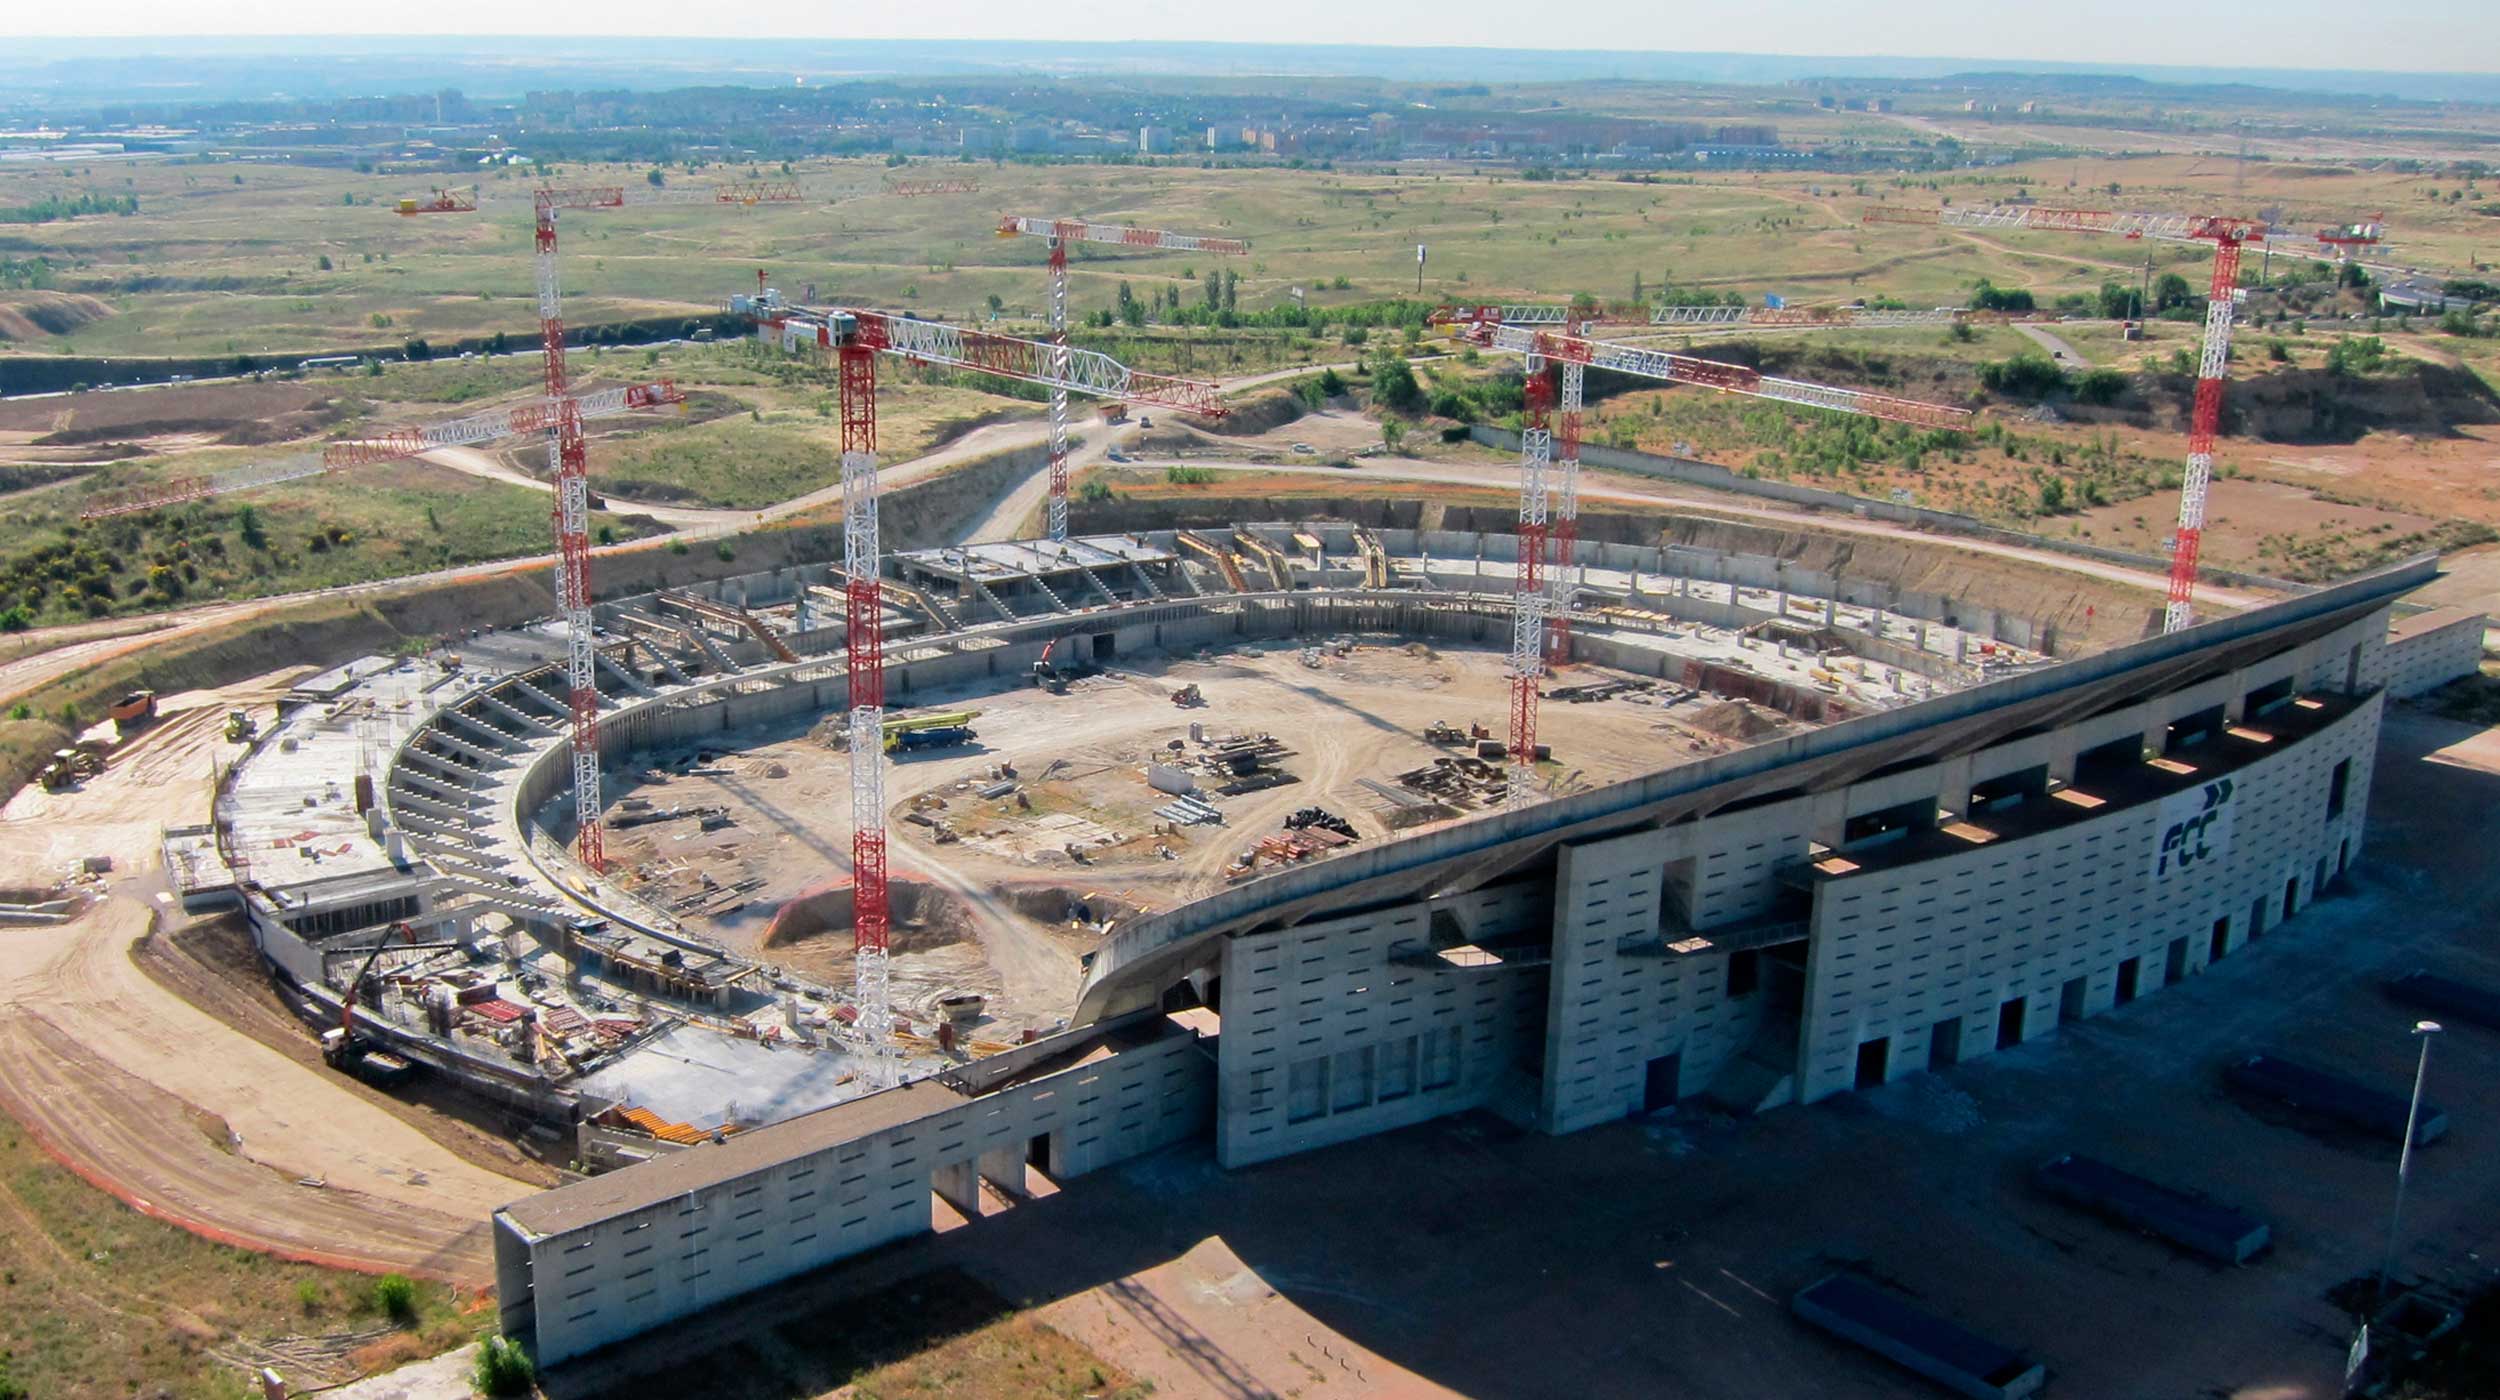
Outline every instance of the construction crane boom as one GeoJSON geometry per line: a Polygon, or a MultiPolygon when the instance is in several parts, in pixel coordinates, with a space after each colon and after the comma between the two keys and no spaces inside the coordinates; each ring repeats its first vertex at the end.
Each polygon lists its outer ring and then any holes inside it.
{"type": "Polygon", "coordinates": [[[1483,326],[1469,337],[1490,348],[1613,371],[1650,379],[1697,386],[1938,429],[1966,428],[1972,417],[1970,410],[1870,392],[1764,375],[1751,368],[1655,349],[1512,326],[1483,326]]]}
{"type": "Polygon", "coordinates": [[[546,432],[560,414],[569,411],[585,422],[616,416],[627,412],[686,402],[686,396],[671,380],[659,380],[574,396],[562,407],[542,397],[444,423],[421,428],[396,429],[378,436],[331,443],[322,450],[322,466],[331,470],[410,457],[442,447],[470,446],[508,436],[546,432]]]}
{"type": "Polygon", "coordinates": [[[944,177],[931,179],[892,179],[887,181],[882,189],[885,194],[897,197],[922,197],[938,195],[978,193],[981,187],[977,180],[966,177],[944,177]]]}
{"type": "Polygon", "coordinates": [[[831,351],[856,340],[875,351],[926,364],[977,372],[1047,387],[1064,385],[1070,392],[1216,418],[1229,414],[1216,383],[1132,370],[1110,356],[1090,350],[1067,349],[1064,371],[1054,368],[1059,348],[1048,342],[1001,335],[898,314],[851,308],[811,308],[791,306],[769,291],[762,296],[731,298],[727,310],[757,320],[759,340],[790,351],[809,345],[831,351]]]}
{"type": "MultiPolygon", "coordinates": [[[[394,430],[377,437],[328,444],[318,453],[307,452],[202,476],[168,478],[119,492],[97,494],[81,507],[80,519],[91,520],[144,512],[176,504],[316,476],[366,464],[408,458],[438,447],[472,445],[523,433],[542,431],[555,412],[542,398],[535,399],[432,427],[394,430]]],[[[577,398],[585,422],[639,409],[684,402],[684,394],[666,380],[609,389],[577,398]]]]}
{"type": "Polygon", "coordinates": [[[1878,205],[1866,209],[1864,222],[2076,232],[2184,243],[2219,242],[2226,234],[2239,244],[2262,242],[2281,251],[2342,258],[2354,249],[2384,242],[2384,224],[2375,220],[2326,228],[2312,234],[2271,227],[2266,221],[2250,218],[2165,212],[2103,210],[2015,204],[1987,206],[1949,206],[1936,209],[1878,205]]]}
{"type": "MultiPolygon", "coordinates": [[[[581,406],[570,394],[558,267],[558,216],[561,211],[622,207],[627,201],[623,186],[545,186],[533,192],[535,252],[546,403],[554,409],[544,426],[555,480],[554,521],[560,559],[558,605],[566,619],[571,750],[578,858],[594,872],[606,871],[598,730],[598,705],[589,530],[588,461],[581,406]]],[[[741,204],[797,201],[800,189],[792,182],[743,182],[637,194],[636,203],[705,201],[741,204]]]]}
{"type": "Polygon", "coordinates": [[[2254,243],[2293,249],[2331,249],[2340,257],[2355,247],[2379,241],[2384,229],[2376,222],[2323,230],[2316,239],[2272,231],[2263,220],[2224,216],[2085,210],[2012,205],[1932,210],[1874,206],[1865,213],[1866,221],[2054,230],[2212,244],[2215,249],[2178,519],[2173,541],[2163,625],[2165,634],[2190,627],[2214,448],[2217,439],[2239,288],[2238,270],[2244,245],[2254,243]]]}
{"type": "Polygon", "coordinates": [[[1068,514],[1068,384],[1073,369],[1067,339],[1068,274],[1066,249],[1071,242],[1107,243],[1136,248],[1228,254],[1246,254],[1247,244],[1238,240],[1212,238],[1124,226],[1091,224],[1077,220],[1047,220],[1007,215],[996,229],[1000,238],[1035,236],[1048,240],[1048,317],[1050,356],[1047,522],[1048,539],[1057,542],[1066,539],[1068,514]]]}
{"type": "Polygon", "coordinates": [[[1247,255],[1246,241],[1068,219],[1056,220],[1011,215],[1003,217],[997,229],[1000,237],[1037,236],[1070,242],[1103,243],[1150,250],[1201,252],[1228,255],[1247,255]]]}

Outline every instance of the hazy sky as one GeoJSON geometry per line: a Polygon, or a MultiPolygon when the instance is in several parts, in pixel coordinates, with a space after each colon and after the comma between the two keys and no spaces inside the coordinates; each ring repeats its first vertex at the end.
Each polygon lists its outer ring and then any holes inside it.
{"type": "Polygon", "coordinates": [[[509,0],[440,0],[382,5],[319,0],[88,0],[74,5],[17,0],[0,19],[0,35],[258,34],[705,35],[711,37],[1184,40],[1958,57],[2171,65],[2486,72],[2500,70],[2500,4],[2490,0],[2279,0],[2257,7],[2210,0],[2097,0],[2062,4],[2020,0],[1756,0],[1702,4],[1689,0],[1588,0],[1544,6],[1505,0],[1084,0],[922,0],[918,3],[827,3],[823,0],[746,0],[725,7],[652,0],[517,4],[509,0]]]}

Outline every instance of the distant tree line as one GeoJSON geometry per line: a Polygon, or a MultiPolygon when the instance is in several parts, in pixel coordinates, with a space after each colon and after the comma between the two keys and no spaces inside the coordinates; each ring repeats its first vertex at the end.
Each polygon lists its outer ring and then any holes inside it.
{"type": "Polygon", "coordinates": [[[132,194],[104,195],[83,193],[71,196],[48,196],[25,205],[0,206],[0,224],[37,224],[96,214],[132,215],[139,209],[138,197],[132,194]]]}

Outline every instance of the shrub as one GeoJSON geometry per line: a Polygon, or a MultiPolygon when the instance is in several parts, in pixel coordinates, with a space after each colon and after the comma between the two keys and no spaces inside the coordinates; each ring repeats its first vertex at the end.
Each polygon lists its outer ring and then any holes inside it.
{"type": "Polygon", "coordinates": [[[299,1282],[296,1292],[298,1304],[305,1314],[310,1315],[319,1311],[322,1301],[322,1290],[314,1280],[306,1279],[299,1282]]]}
{"type": "Polygon", "coordinates": [[[1209,468],[1174,465],[1166,469],[1166,481],[1171,484],[1194,485],[1212,484],[1216,478],[1215,470],[1209,468]]]}
{"type": "Polygon", "coordinates": [[[1979,373],[1981,383],[1990,392],[2015,397],[2038,397],[2065,386],[2065,375],[2053,361],[2038,353],[2025,353],[2006,360],[1982,364],[1979,373]]]}
{"type": "Polygon", "coordinates": [[[534,1380],[534,1369],[529,1357],[518,1343],[507,1337],[498,1335],[485,1338],[480,1344],[472,1378],[473,1385],[482,1394],[489,1397],[509,1397],[529,1394],[534,1380]]]}
{"type": "Polygon", "coordinates": [[[717,558],[724,562],[734,561],[736,554],[735,548],[729,540],[725,539],[717,542],[714,551],[717,558]]]}
{"type": "Polygon", "coordinates": [[[414,1281],[405,1275],[395,1273],[384,1275],[375,1282],[372,1289],[372,1300],[375,1308],[396,1324],[405,1325],[413,1321],[416,1314],[417,1289],[414,1281]]]}
{"type": "Polygon", "coordinates": [[[2126,390],[2129,381],[2124,374],[2114,369],[2104,367],[2092,369],[2080,377],[2075,386],[2075,398],[2085,403],[2105,405],[2115,402],[2126,390]]]}

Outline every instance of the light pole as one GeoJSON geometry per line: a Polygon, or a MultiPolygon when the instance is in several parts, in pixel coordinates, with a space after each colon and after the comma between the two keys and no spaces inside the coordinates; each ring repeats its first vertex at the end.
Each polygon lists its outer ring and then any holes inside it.
{"type": "Polygon", "coordinates": [[[2435,1021],[2424,1020],[2416,1023],[2411,1033],[2420,1041],[2420,1051],[2399,1159],[2397,1184],[2391,1214],[2388,1239],[2379,1274],[2378,1301],[2384,1306],[2398,1246],[2400,1224],[2427,1070],[2427,1064],[2432,1040],[2443,1028],[2435,1021]]]}

